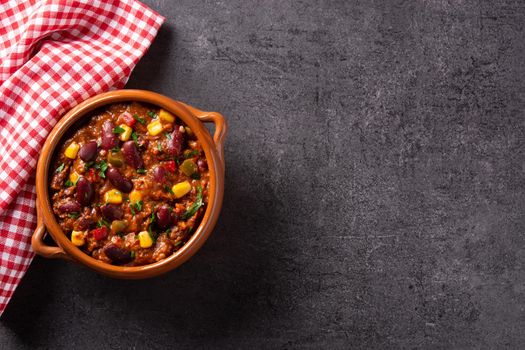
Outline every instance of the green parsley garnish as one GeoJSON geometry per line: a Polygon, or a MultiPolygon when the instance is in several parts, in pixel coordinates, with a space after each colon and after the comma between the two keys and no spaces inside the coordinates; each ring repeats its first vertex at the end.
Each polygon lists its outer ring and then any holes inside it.
{"type": "Polygon", "coordinates": [[[136,114],[134,114],[133,117],[135,120],[141,124],[145,125],[146,123],[146,121],[142,118],[140,117],[136,114]]]}
{"type": "Polygon", "coordinates": [[[147,114],[152,118],[154,119],[158,116],[157,115],[155,112],[151,111],[150,110],[147,114]]]}
{"type": "Polygon", "coordinates": [[[152,225],[150,224],[147,231],[148,231],[149,234],[154,244],[155,243],[156,243],[157,238],[156,234],[152,231],[152,225]]]}
{"type": "Polygon", "coordinates": [[[201,178],[200,173],[196,172],[197,173],[193,173],[190,177],[193,179],[198,180],[201,178]]]}
{"type": "Polygon", "coordinates": [[[79,217],[81,215],[77,212],[72,212],[67,215],[71,218],[74,218],[75,219],[79,217]]]}
{"type": "Polygon", "coordinates": [[[131,251],[130,254],[131,258],[135,258],[135,251],[131,251]]]}
{"type": "Polygon", "coordinates": [[[157,144],[157,148],[159,152],[162,152],[162,146],[160,142],[158,143],[157,144]]]}
{"type": "Polygon", "coordinates": [[[105,226],[109,228],[110,227],[110,223],[109,223],[104,219],[100,219],[97,223],[97,227],[101,228],[99,227],[105,226]]]}
{"type": "Polygon", "coordinates": [[[95,165],[95,168],[99,170],[99,176],[102,178],[106,178],[105,173],[108,167],[108,165],[106,161],[102,161],[101,163],[95,165]]]}
{"type": "Polygon", "coordinates": [[[174,194],[171,187],[170,187],[166,185],[164,185],[164,189],[166,193],[167,192],[171,194],[174,194]]]}
{"type": "Polygon", "coordinates": [[[129,205],[131,213],[134,215],[136,215],[136,213],[142,211],[142,206],[143,202],[141,201],[139,201],[135,203],[132,203],[129,205]]]}
{"type": "Polygon", "coordinates": [[[96,163],[93,161],[89,161],[88,163],[87,161],[84,165],[84,169],[87,171],[90,167],[94,165],[96,163]]]}
{"type": "Polygon", "coordinates": [[[75,186],[80,178],[80,176],[77,180],[77,181],[74,182],[68,179],[66,180],[68,181],[64,182],[64,186],[68,187],[75,186]]]}
{"type": "Polygon", "coordinates": [[[59,173],[64,169],[65,165],[66,164],[62,163],[61,164],[60,166],[56,168],[55,172],[58,173],[59,173]]]}
{"type": "Polygon", "coordinates": [[[135,131],[133,131],[131,135],[132,138],[136,146],[139,147],[138,141],[138,137],[135,131]]]}
{"type": "Polygon", "coordinates": [[[140,168],[136,170],[137,173],[142,174],[146,174],[146,169],[140,168]]]}
{"type": "Polygon", "coordinates": [[[190,150],[192,151],[185,152],[184,157],[186,158],[184,159],[192,158],[192,157],[200,155],[200,151],[198,150],[190,150]]]}
{"type": "Polygon", "coordinates": [[[117,126],[113,129],[113,133],[117,134],[121,134],[121,133],[125,132],[125,129],[119,126],[117,126]]]}
{"type": "Polygon", "coordinates": [[[113,153],[121,152],[120,151],[120,147],[117,146],[111,149],[112,154],[113,153]]]}
{"type": "Polygon", "coordinates": [[[182,217],[185,221],[186,220],[190,218],[197,213],[198,209],[203,205],[202,194],[202,187],[198,185],[197,189],[198,193],[195,201],[190,207],[183,215],[182,217]]]}
{"type": "Polygon", "coordinates": [[[155,215],[152,211],[150,218],[149,219],[149,223],[148,228],[147,230],[154,243],[156,242],[157,238],[156,234],[153,232],[152,227],[152,226],[156,219],[155,216],[155,215]]]}
{"type": "Polygon", "coordinates": [[[171,140],[172,136],[170,133],[166,132],[165,131],[165,135],[168,140],[171,140]]]}

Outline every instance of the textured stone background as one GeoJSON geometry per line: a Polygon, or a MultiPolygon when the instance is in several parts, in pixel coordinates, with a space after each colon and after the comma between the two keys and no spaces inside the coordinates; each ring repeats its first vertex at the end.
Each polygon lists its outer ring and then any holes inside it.
{"type": "Polygon", "coordinates": [[[134,72],[128,86],[154,90],[209,110],[221,111],[228,119],[226,196],[220,222],[207,244],[194,258],[176,271],[150,281],[122,281],[105,278],[74,264],[36,258],[0,323],[0,349],[67,349],[90,348],[329,349],[520,349],[525,345],[525,182],[524,178],[525,96],[525,2],[508,0],[418,1],[150,1],[144,1],[168,18],[153,47],[134,72]]]}

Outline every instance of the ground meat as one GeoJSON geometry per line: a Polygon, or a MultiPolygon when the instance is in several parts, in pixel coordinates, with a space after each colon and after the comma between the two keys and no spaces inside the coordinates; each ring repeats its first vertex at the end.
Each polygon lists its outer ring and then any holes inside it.
{"type": "Polygon", "coordinates": [[[54,190],[60,190],[62,187],[69,173],[70,162],[66,160],[66,163],[61,163],[56,166],[54,175],[52,179],[50,187],[54,190]]]}
{"type": "Polygon", "coordinates": [[[157,239],[154,252],[153,253],[152,258],[156,261],[157,261],[161,260],[172,254],[173,248],[173,243],[164,234],[157,239]]]}

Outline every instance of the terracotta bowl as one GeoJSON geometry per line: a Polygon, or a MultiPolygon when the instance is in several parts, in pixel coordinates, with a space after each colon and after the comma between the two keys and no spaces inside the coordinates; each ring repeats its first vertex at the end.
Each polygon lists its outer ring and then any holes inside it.
{"type": "Polygon", "coordinates": [[[47,258],[61,258],[75,261],[105,275],[117,278],[132,279],[139,279],[152,277],[166,272],[179,266],[193,256],[209,237],[217,221],[222,204],[224,189],[224,157],[223,150],[224,140],[227,130],[227,125],[222,115],[215,112],[205,112],[162,95],[148,91],[138,90],[117,90],[95,96],[78,105],[63,116],[49,135],[43,147],[38,161],[36,179],[37,201],[37,227],[32,237],[32,247],[37,254],[47,258]],[[188,242],[171,256],[158,262],[144,266],[126,267],[111,265],[91,257],[72,244],[60,227],[52,210],[49,194],[49,170],[55,150],[66,133],[69,129],[78,127],[78,121],[89,116],[90,112],[105,105],[126,101],[135,101],[151,104],[167,110],[177,116],[194,131],[203,148],[208,163],[210,176],[210,187],[208,205],[201,222],[188,242]],[[58,246],[47,246],[42,240],[47,230],[58,246]],[[216,125],[213,139],[203,122],[212,122],[216,125]]]}

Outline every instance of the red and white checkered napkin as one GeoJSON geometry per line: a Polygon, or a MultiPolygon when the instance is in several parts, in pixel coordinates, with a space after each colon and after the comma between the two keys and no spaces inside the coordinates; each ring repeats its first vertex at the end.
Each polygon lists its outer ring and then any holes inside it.
{"type": "Polygon", "coordinates": [[[87,98],[104,91],[123,87],[134,67],[150,45],[162,23],[164,18],[136,0],[10,0],[0,2],[0,316],[33,257],[30,239],[36,224],[34,173],[39,152],[48,134],[56,122],[66,111],[87,98]]]}

